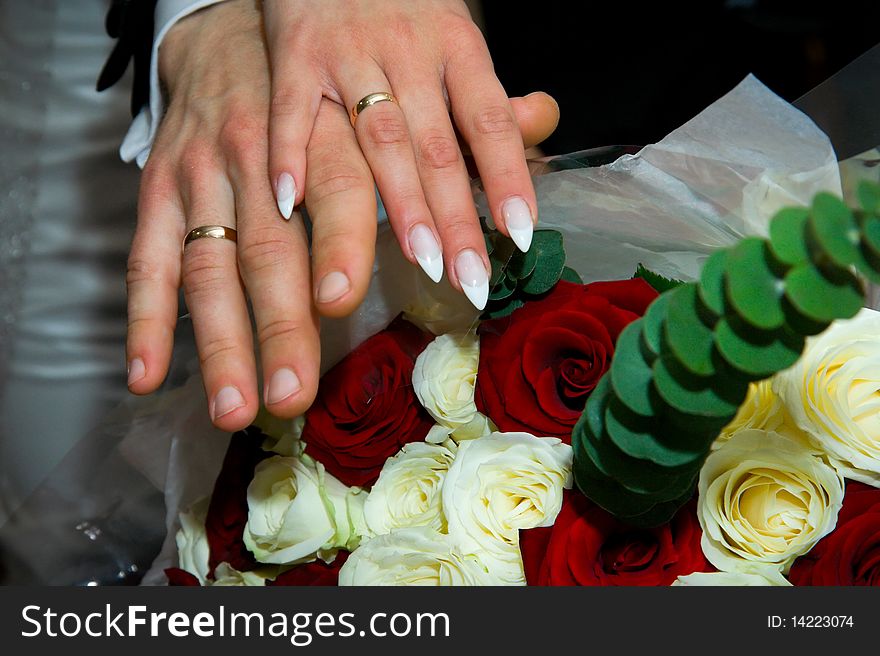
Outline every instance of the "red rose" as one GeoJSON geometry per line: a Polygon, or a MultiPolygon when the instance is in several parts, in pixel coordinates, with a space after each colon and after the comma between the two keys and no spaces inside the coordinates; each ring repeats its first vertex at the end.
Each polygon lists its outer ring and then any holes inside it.
{"type": "Polygon", "coordinates": [[[554,525],[548,528],[527,530],[520,533],[520,544],[527,581],[530,585],[555,586],[669,586],[678,576],[712,570],[700,548],[701,532],[693,503],[684,506],[668,524],[652,529],[637,529],[624,524],[577,492],[566,491],[562,509],[554,525]]]}
{"type": "Polygon", "coordinates": [[[806,554],[795,561],[789,573],[789,581],[796,586],[880,586],[880,490],[851,480],[847,485],[845,497],[835,530],[821,540],[806,554]]]}
{"type": "Polygon", "coordinates": [[[169,586],[175,586],[200,587],[201,585],[197,577],[194,575],[180,568],[166,568],[164,571],[168,580],[169,586]]]}
{"type": "Polygon", "coordinates": [[[345,551],[340,551],[332,563],[328,564],[319,560],[297,566],[281,574],[272,581],[267,581],[267,586],[338,586],[339,571],[347,559],[349,554],[345,551]]]}
{"type": "Polygon", "coordinates": [[[423,409],[413,391],[412,376],[414,361],[433,337],[398,317],[388,328],[367,340],[321,378],[316,403],[307,411],[303,436],[307,453],[323,464],[328,471],[347,485],[365,486],[375,482],[384,463],[406,443],[423,440],[434,423],[423,409]]]}
{"type": "Polygon", "coordinates": [[[555,436],[569,442],[572,429],[582,413],[588,396],[610,365],[617,337],[625,326],[643,314],[658,294],[642,278],[582,285],[560,281],[544,299],[530,302],[507,317],[481,323],[480,360],[475,397],[478,409],[492,419],[502,431],[522,431],[541,436],[555,436]]]}
{"type": "Polygon", "coordinates": [[[220,472],[215,482],[206,518],[206,533],[209,546],[209,577],[219,563],[226,562],[237,571],[248,571],[256,567],[256,560],[243,542],[243,532],[248,519],[247,489],[253,478],[256,465],[271,454],[260,449],[266,436],[257,428],[253,425],[244,431],[233,434],[220,472]]]}

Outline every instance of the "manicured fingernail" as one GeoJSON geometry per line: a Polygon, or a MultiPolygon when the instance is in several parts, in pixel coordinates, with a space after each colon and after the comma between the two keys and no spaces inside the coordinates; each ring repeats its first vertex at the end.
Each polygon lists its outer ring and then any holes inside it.
{"type": "Polygon", "coordinates": [[[278,208],[284,219],[289,220],[292,215],[296,194],[296,188],[294,178],[287,172],[279,174],[276,186],[276,196],[278,208]]]}
{"type": "Polygon", "coordinates": [[[294,394],[301,389],[301,384],[299,379],[295,373],[289,368],[281,368],[274,373],[269,382],[266,392],[266,404],[269,405],[278,403],[286,399],[294,394]]]}
{"type": "Polygon", "coordinates": [[[419,265],[433,282],[438,283],[443,275],[443,262],[441,249],[432,231],[425,224],[418,224],[411,229],[409,236],[409,243],[419,265]]]}
{"type": "Polygon", "coordinates": [[[336,300],[340,298],[350,290],[351,286],[349,279],[343,272],[335,271],[324,276],[318,287],[316,296],[319,303],[328,303],[336,300]]]}
{"type": "Polygon", "coordinates": [[[245,405],[245,401],[242,395],[235,387],[228,386],[221,389],[214,398],[211,409],[211,414],[212,420],[216,420],[245,405]]]}
{"type": "Polygon", "coordinates": [[[486,304],[489,292],[488,275],[483,261],[473,249],[467,249],[459,253],[455,261],[455,271],[459,282],[465,295],[477,309],[483,310],[486,304]]]}
{"type": "Polygon", "coordinates": [[[145,364],[141,358],[134,358],[129,362],[128,369],[128,377],[127,384],[130,386],[141,379],[145,377],[146,373],[145,364]]]}
{"type": "Polygon", "coordinates": [[[506,201],[502,207],[502,212],[506,226],[511,238],[517,246],[523,253],[528,251],[532,240],[533,232],[533,220],[529,206],[522,198],[514,197],[506,201]]]}

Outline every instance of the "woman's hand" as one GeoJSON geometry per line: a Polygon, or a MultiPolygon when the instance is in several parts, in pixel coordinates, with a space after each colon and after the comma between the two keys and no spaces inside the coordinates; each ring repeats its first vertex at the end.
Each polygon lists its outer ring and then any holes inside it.
{"type": "MultiPolygon", "coordinates": [[[[244,428],[254,420],[259,404],[254,338],[248,312],[248,298],[252,307],[261,362],[263,399],[269,412],[281,417],[297,417],[311,404],[317,389],[320,349],[313,283],[344,262],[351,277],[351,290],[337,308],[354,309],[364,295],[371,275],[376,227],[374,179],[343,107],[327,100],[320,101],[305,155],[309,171],[303,193],[313,222],[313,248],[310,262],[306,233],[300,220],[280,221],[268,172],[269,70],[260,17],[251,0],[229,0],[185,18],[169,34],[161,49],[160,67],[170,102],[142,178],[137,226],[128,268],[129,324],[127,347],[130,390],[141,395],[157,390],[167,373],[177,315],[178,288],[182,285],[192,320],[212,422],[227,432],[244,428]],[[215,223],[238,229],[238,242],[214,239],[196,239],[181,253],[182,239],[192,228],[215,223]]],[[[554,101],[543,93],[510,101],[527,146],[539,142],[554,129],[558,115],[554,101]]]]}
{"type": "MultiPolygon", "coordinates": [[[[452,283],[481,310],[488,294],[489,263],[456,133],[460,133],[475,158],[496,226],[527,251],[537,216],[535,196],[523,154],[522,139],[514,110],[497,78],[484,40],[462,0],[265,0],[264,9],[272,72],[269,169],[281,213],[287,217],[302,195],[308,175],[306,149],[323,96],[350,110],[369,93],[390,92],[398,102],[380,102],[365,109],[354,124],[357,139],[374,176],[392,226],[408,260],[419,263],[432,279],[439,280],[444,266],[452,283]]],[[[348,313],[356,306],[362,273],[360,260],[349,260],[341,249],[334,257],[324,257],[315,269],[315,301],[321,313],[332,316],[348,313]]],[[[332,228],[340,233],[345,225],[332,228]]]]}

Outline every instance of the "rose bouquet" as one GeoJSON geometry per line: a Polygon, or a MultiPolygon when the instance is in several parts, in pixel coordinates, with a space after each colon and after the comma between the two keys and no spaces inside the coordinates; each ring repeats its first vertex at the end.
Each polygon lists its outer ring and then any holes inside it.
{"type": "Polygon", "coordinates": [[[867,582],[876,580],[877,442],[875,313],[860,310],[862,284],[851,272],[871,276],[876,262],[876,209],[869,197],[855,213],[840,205],[840,171],[827,138],[808,119],[750,78],[657,145],[571,154],[532,164],[543,225],[526,255],[485,226],[492,267],[492,299],[481,317],[447,285],[429,283],[402,258],[391,233],[380,226],[375,274],[366,301],[354,316],[322,326],[323,375],[317,401],[304,418],[286,424],[263,417],[247,431],[229,437],[210,426],[192,347],[181,332],[169,386],[160,396],[129,402],[70,461],[101,464],[57,472],[0,536],[1,545],[51,582],[141,579],[147,584],[278,585],[387,583],[648,585],[867,582]],[[824,190],[816,210],[787,210],[771,225],[769,219],[786,206],[808,206],[824,190]]]}
{"type": "Polygon", "coordinates": [[[880,313],[861,307],[861,283],[853,271],[880,280],[880,185],[860,187],[861,207],[853,212],[832,194],[819,193],[809,209],[783,209],[772,219],[769,239],[749,238],[708,258],[698,283],[672,282],[642,268],[631,279],[584,284],[566,264],[561,234],[550,230],[537,231],[531,251],[519,254],[508,239],[485,227],[493,271],[489,306],[479,319],[451,310],[461,323],[436,330],[435,313],[415,306],[353,351],[321,378],[317,401],[301,420],[287,426],[271,421],[235,436],[211,498],[183,515],[177,538],[181,566],[167,572],[176,584],[242,585],[327,584],[353,585],[705,585],[873,584],[880,581],[880,391],[880,313]]]}

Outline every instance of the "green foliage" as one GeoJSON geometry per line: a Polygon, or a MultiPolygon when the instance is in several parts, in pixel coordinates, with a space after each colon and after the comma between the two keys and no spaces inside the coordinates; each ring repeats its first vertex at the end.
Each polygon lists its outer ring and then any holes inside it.
{"type": "Polygon", "coordinates": [[[684,284],[683,281],[667,278],[646,268],[641,262],[638,266],[633,278],[639,278],[643,279],[654,289],[659,293],[662,293],[684,284]]]}
{"type": "Polygon", "coordinates": [[[559,280],[582,283],[580,276],[572,269],[565,266],[565,255],[562,234],[554,230],[535,230],[529,252],[523,253],[517,249],[513,241],[496,231],[488,229],[485,219],[480,218],[492,268],[489,298],[482,318],[491,319],[507,316],[528,301],[542,296],[551,290],[559,280]]]}
{"type": "Polygon", "coordinates": [[[872,281],[880,281],[880,185],[864,182],[858,191],[861,208],[853,210],[831,194],[818,193],[810,208],[783,209],[771,220],[769,239],[747,238],[732,248],[716,252],[705,263],[699,282],[683,284],[667,280],[640,267],[635,277],[642,277],[662,293],[641,319],[632,323],[620,334],[610,372],[600,381],[572,435],[575,482],[586,495],[618,517],[640,527],[666,523],[692,495],[701,468],[718,433],[732,419],[746,395],[749,382],[765,378],[792,365],[801,354],[807,336],[822,332],[832,320],[855,316],[864,301],[863,285],[853,271],[872,281]]]}

